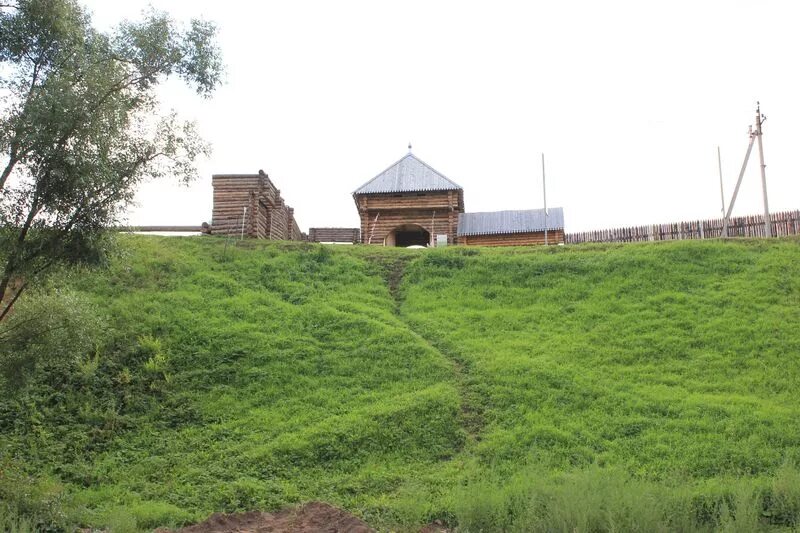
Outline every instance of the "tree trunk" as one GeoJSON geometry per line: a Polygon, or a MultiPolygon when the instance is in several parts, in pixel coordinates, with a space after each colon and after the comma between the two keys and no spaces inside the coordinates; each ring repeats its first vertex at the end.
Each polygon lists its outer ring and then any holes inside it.
{"type": "Polygon", "coordinates": [[[14,167],[17,161],[15,156],[12,154],[8,163],[6,167],[0,175],[0,191],[2,191],[8,178],[13,170],[14,167]]]}
{"type": "MultiPolygon", "coordinates": [[[[27,286],[27,283],[23,283],[19,288],[14,295],[6,305],[0,311],[0,324],[5,319],[18,299],[27,286]]],[[[2,299],[0,299],[0,304],[1,306],[2,299]]]]}

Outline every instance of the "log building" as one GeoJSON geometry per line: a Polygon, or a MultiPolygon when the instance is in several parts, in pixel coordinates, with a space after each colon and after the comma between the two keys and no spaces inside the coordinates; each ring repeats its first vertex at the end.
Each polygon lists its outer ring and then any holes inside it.
{"type": "Polygon", "coordinates": [[[212,222],[208,232],[215,235],[244,235],[250,237],[280,240],[305,240],[305,236],[301,231],[294,217],[294,210],[286,204],[280,193],[263,170],[256,174],[216,174],[212,176],[213,196],[213,205],[212,222]]]}
{"type": "Polygon", "coordinates": [[[391,246],[430,245],[436,242],[454,243],[457,231],[458,215],[464,211],[464,197],[462,188],[409,152],[408,154],[353,192],[361,223],[360,234],[362,243],[391,246]]]}
{"type": "Polygon", "coordinates": [[[465,213],[459,215],[457,240],[459,244],[468,245],[493,246],[509,246],[543,244],[565,244],[563,208],[550,208],[546,215],[544,209],[465,213]]]}
{"type": "Polygon", "coordinates": [[[307,236],[302,233],[294,217],[294,210],[286,204],[279,191],[263,171],[253,174],[216,174],[212,176],[213,194],[212,225],[203,224],[202,232],[218,235],[231,235],[278,240],[310,240],[314,242],[342,242],[392,246],[438,246],[450,244],[492,246],[548,244],[565,244],[563,208],[551,208],[546,215],[543,209],[470,213],[465,213],[463,188],[412,154],[409,147],[409,153],[351,193],[360,217],[360,228],[312,228],[307,236]]]}
{"type": "Polygon", "coordinates": [[[543,209],[470,213],[465,213],[463,189],[458,185],[409,152],[408,154],[353,192],[361,223],[361,243],[389,246],[438,246],[444,244],[495,246],[546,244],[565,244],[563,208],[550,208],[546,217],[543,209]]]}

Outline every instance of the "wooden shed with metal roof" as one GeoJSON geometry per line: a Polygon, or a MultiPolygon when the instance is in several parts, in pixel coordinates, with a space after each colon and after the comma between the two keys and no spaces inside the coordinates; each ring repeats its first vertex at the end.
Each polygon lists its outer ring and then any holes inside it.
{"type": "Polygon", "coordinates": [[[563,209],[559,207],[547,209],[515,210],[488,212],[460,213],[458,221],[457,239],[459,244],[468,245],[495,246],[506,246],[544,244],[565,244],[563,209]]]}
{"type": "Polygon", "coordinates": [[[459,214],[464,213],[464,197],[462,188],[411,153],[409,145],[409,153],[354,191],[353,195],[361,221],[361,242],[367,244],[379,244],[391,246],[429,245],[436,242],[443,243],[445,236],[448,243],[455,243],[459,214]]]}

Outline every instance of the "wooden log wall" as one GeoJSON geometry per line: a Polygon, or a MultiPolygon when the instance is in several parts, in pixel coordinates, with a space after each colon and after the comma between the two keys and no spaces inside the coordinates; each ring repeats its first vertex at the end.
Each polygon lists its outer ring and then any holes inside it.
{"type": "MultiPolygon", "coordinates": [[[[544,231],[537,232],[527,232],[500,234],[459,236],[457,243],[463,245],[484,246],[511,246],[534,245],[545,245],[545,240],[544,231]]],[[[548,230],[547,241],[548,244],[563,244],[565,241],[565,235],[563,230],[548,230]]]]}
{"type": "Polygon", "coordinates": [[[254,191],[259,191],[261,187],[259,176],[241,176],[226,175],[212,177],[213,195],[212,232],[219,234],[230,234],[241,230],[245,207],[251,210],[251,201],[254,191]]]}
{"type": "Polygon", "coordinates": [[[275,206],[270,209],[270,222],[268,238],[274,240],[286,240],[288,237],[288,227],[289,223],[288,218],[288,209],[281,199],[275,206]]]}
{"type": "Polygon", "coordinates": [[[290,224],[289,231],[289,240],[298,241],[306,241],[307,237],[301,230],[294,217],[294,209],[290,208],[289,220],[290,224]]]}
{"type": "Polygon", "coordinates": [[[391,211],[369,212],[370,217],[362,216],[362,228],[361,239],[364,244],[383,244],[385,239],[395,228],[405,225],[417,225],[430,233],[435,240],[437,234],[447,234],[449,243],[454,244],[456,228],[447,212],[433,214],[432,211],[422,210],[405,210],[401,211],[391,211]],[[376,222],[375,215],[379,215],[376,222]]]}
{"type": "Polygon", "coordinates": [[[257,174],[236,174],[216,175],[212,176],[213,196],[213,207],[211,233],[218,235],[239,235],[243,232],[248,237],[282,240],[303,240],[303,235],[295,219],[293,209],[287,206],[279,191],[265,173],[257,174]]]}
{"type": "Polygon", "coordinates": [[[256,232],[256,238],[266,238],[269,236],[270,228],[270,211],[269,207],[265,202],[260,200],[258,203],[258,212],[256,232]]]}
{"type": "Polygon", "coordinates": [[[309,228],[308,240],[314,242],[327,242],[350,243],[356,243],[360,242],[360,232],[359,228],[309,228]]]}
{"type": "Polygon", "coordinates": [[[127,226],[123,227],[115,228],[116,231],[131,232],[203,232],[204,228],[203,226],[127,226]]]}
{"type": "Polygon", "coordinates": [[[446,193],[438,192],[440,193],[409,193],[390,195],[379,195],[363,196],[359,197],[359,206],[375,210],[400,209],[444,209],[449,207],[450,201],[446,193]]]}
{"type": "Polygon", "coordinates": [[[422,193],[393,193],[360,195],[355,198],[361,220],[361,242],[382,245],[387,236],[396,228],[403,225],[418,225],[430,233],[435,240],[437,234],[448,234],[448,243],[455,244],[458,217],[458,213],[464,210],[463,190],[452,190],[450,191],[430,191],[422,193]]]}
{"type": "MultiPolygon", "coordinates": [[[[722,237],[723,220],[719,218],[699,221],[688,221],[665,224],[610,229],[567,234],[565,243],[570,244],[590,242],[632,242],[695,239],[716,238],[722,237]]],[[[764,221],[762,214],[753,216],[733,217],[729,220],[728,237],[765,237],[764,221]]],[[[800,210],[770,214],[773,236],[779,237],[800,234],[800,210]]]]}

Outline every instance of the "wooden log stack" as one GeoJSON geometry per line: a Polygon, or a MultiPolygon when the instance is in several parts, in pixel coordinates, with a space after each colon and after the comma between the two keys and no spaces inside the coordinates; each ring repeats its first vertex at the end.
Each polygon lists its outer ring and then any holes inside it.
{"type": "Polygon", "coordinates": [[[303,235],[294,217],[294,210],[287,206],[279,191],[262,170],[257,174],[218,174],[212,176],[213,196],[213,211],[210,232],[215,235],[243,235],[248,237],[278,240],[303,240],[303,235]]]}
{"type": "Polygon", "coordinates": [[[308,240],[312,242],[345,243],[350,243],[355,244],[360,242],[360,228],[309,228],[308,240]]]}
{"type": "Polygon", "coordinates": [[[148,232],[161,232],[168,233],[173,232],[196,233],[204,232],[204,226],[176,226],[161,225],[157,226],[128,226],[115,228],[116,231],[133,232],[147,233],[148,232]]]}

